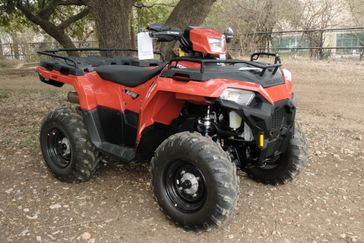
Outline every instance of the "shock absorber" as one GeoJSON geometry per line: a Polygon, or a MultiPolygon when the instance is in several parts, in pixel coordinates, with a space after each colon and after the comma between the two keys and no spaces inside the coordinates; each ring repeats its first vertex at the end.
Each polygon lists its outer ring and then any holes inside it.
{"type": "Polygon", "coordinates": [[[215,122],[215,115],[211,113],[211,110],[210,106],[207,106],[207,110],[205,116],[198,119],[198,126],[197,124],[198,131],[206,136],[211,136],[215,134],[216,134],[215,127],[213,123],[215,122]]]}

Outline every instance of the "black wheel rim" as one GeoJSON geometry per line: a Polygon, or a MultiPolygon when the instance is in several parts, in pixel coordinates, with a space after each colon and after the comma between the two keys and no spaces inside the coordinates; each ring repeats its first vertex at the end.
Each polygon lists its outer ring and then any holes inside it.
{"type": "Polygon", "coordinates": [[[258,168],[260,168],[264,170],[270,170],[274,169],[279,166],[280,162],[279,160],[280,156],[279,155],[272,158],[267,159],[263,165],[258,168]]]}
{"type": "MultiPolygon", "coordinates": [[[[270,170],[276,168],[279,164],[279,159],[280,155],[279,155],[266,159],[263,164],[264,165],[260,165],[259,168],[265,170],[270,170]]],[[[259,157],[259,153],[258,153],[251,147],[249,146],[245,148],[245,154],[243,154],[248,161],[250,160],[252,163],[253,165],[257,161],[259,157]]]]}
{"type": "Polygon", "coordinates": [[[58,167],[63,168],[67,167],[71,162],[72,151],[71,150],[71,146],[70,142],[68,138],[60,129],[56,128],[52,128],[48,133],[47,146],[47,152],[51,158],[51,159],[58,167]]]}
{"type": "Polygon", "coordinates": [[[199,168],[192,164],[181,160],[179,160],[172,163],[166,171],[164,178],[165,188],[168,197],[173,206],[184,212],[189,213],[194,212],[198,210],[202,207],[206,200],[206,184],[205,179],[199,168]]]}

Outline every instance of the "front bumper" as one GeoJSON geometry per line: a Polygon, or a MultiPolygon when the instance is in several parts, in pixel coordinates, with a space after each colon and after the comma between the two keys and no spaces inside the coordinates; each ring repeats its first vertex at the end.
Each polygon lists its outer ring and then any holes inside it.
{"type": "Polygon", "coordinates": [[[294,131],[294,122],[296,110],[296,99],[293,93],[291,99],[284,99],[273,104],[263,101],[257,105],[251,106],[240,106],[235,103],[221,100],[219,101],[221,106],[230,109],[235,110],[251,128],[256,144],[260,145],[260,136],[264,134],[264,144],[260,149],[261,151],[259,161],[263,163],[266,158],[278,155],[286,151],[290,139],[294,131]]]}

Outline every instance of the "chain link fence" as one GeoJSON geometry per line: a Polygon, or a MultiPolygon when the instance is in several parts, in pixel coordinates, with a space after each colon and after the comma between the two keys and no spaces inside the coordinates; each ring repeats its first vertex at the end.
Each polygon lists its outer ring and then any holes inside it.
{"type": "MultiPolygon", "coordinates": [[[[27,62],[39,61],[39,57],[36,51],[63,48],[58,42],[32,42],[30,43],[6,43],[0,44],[0,59],[15,60],[19,60],[27,62]]],[[[97,48],[99,44],[95,41],[88,41],[86,42],[74,42],[75,46],[79,48],[97,48]]]]}
{"type": "Polygon", "coordinates": [[[244,40],[240,41],[239,45],[234,45],[233,51],[238,52],[242,55],[247,54],[246,52],[262,51],[279,53],[283,56],[298,57],[305,57],[313,59],[326,60],[331,59],[364,60],[364,26],[361,27],[353,27],[339,28],[321,29],[299,30],[282,31],[266,32],[252,33],[246,36],[244,40]]]}
{"type": "MultiPolygon", "coordinates": [[[[245,36],[236,36],[235,41],[231,44],[229,49],[234,57],[244,56],[257,51],[273,52],[278,53],[283,56],[287,56],[295,58],[301,57],[306,58],[324,60],[336,59],[349,60],[358,60],[362,61],[364,58],[364,26],[362,27],[357,27],[328,29],[298,30],[267,32],[252,33],[245,36]]],[[[43,50],[62,48],[56,41],[51,42],[17,43],[6,43],[0,44],[0,59],[19,60],[28,62],[39,61],[37,51],[43,50]]],[[[88,41],[86,42],[74,42],[76,47],[81,48],[97,48],[99,44],[95,41],[88,41]]]]}

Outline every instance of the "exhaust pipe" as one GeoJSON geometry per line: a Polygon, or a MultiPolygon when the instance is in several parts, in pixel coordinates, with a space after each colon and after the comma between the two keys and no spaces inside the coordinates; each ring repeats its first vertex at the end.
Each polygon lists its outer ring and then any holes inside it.
{"type": "Polygon", "coordinates": [[[70,103],[79,104],[79,97],[77,93],[77,92],[70,91],[67,96],[67,99],[70,103]]]}

